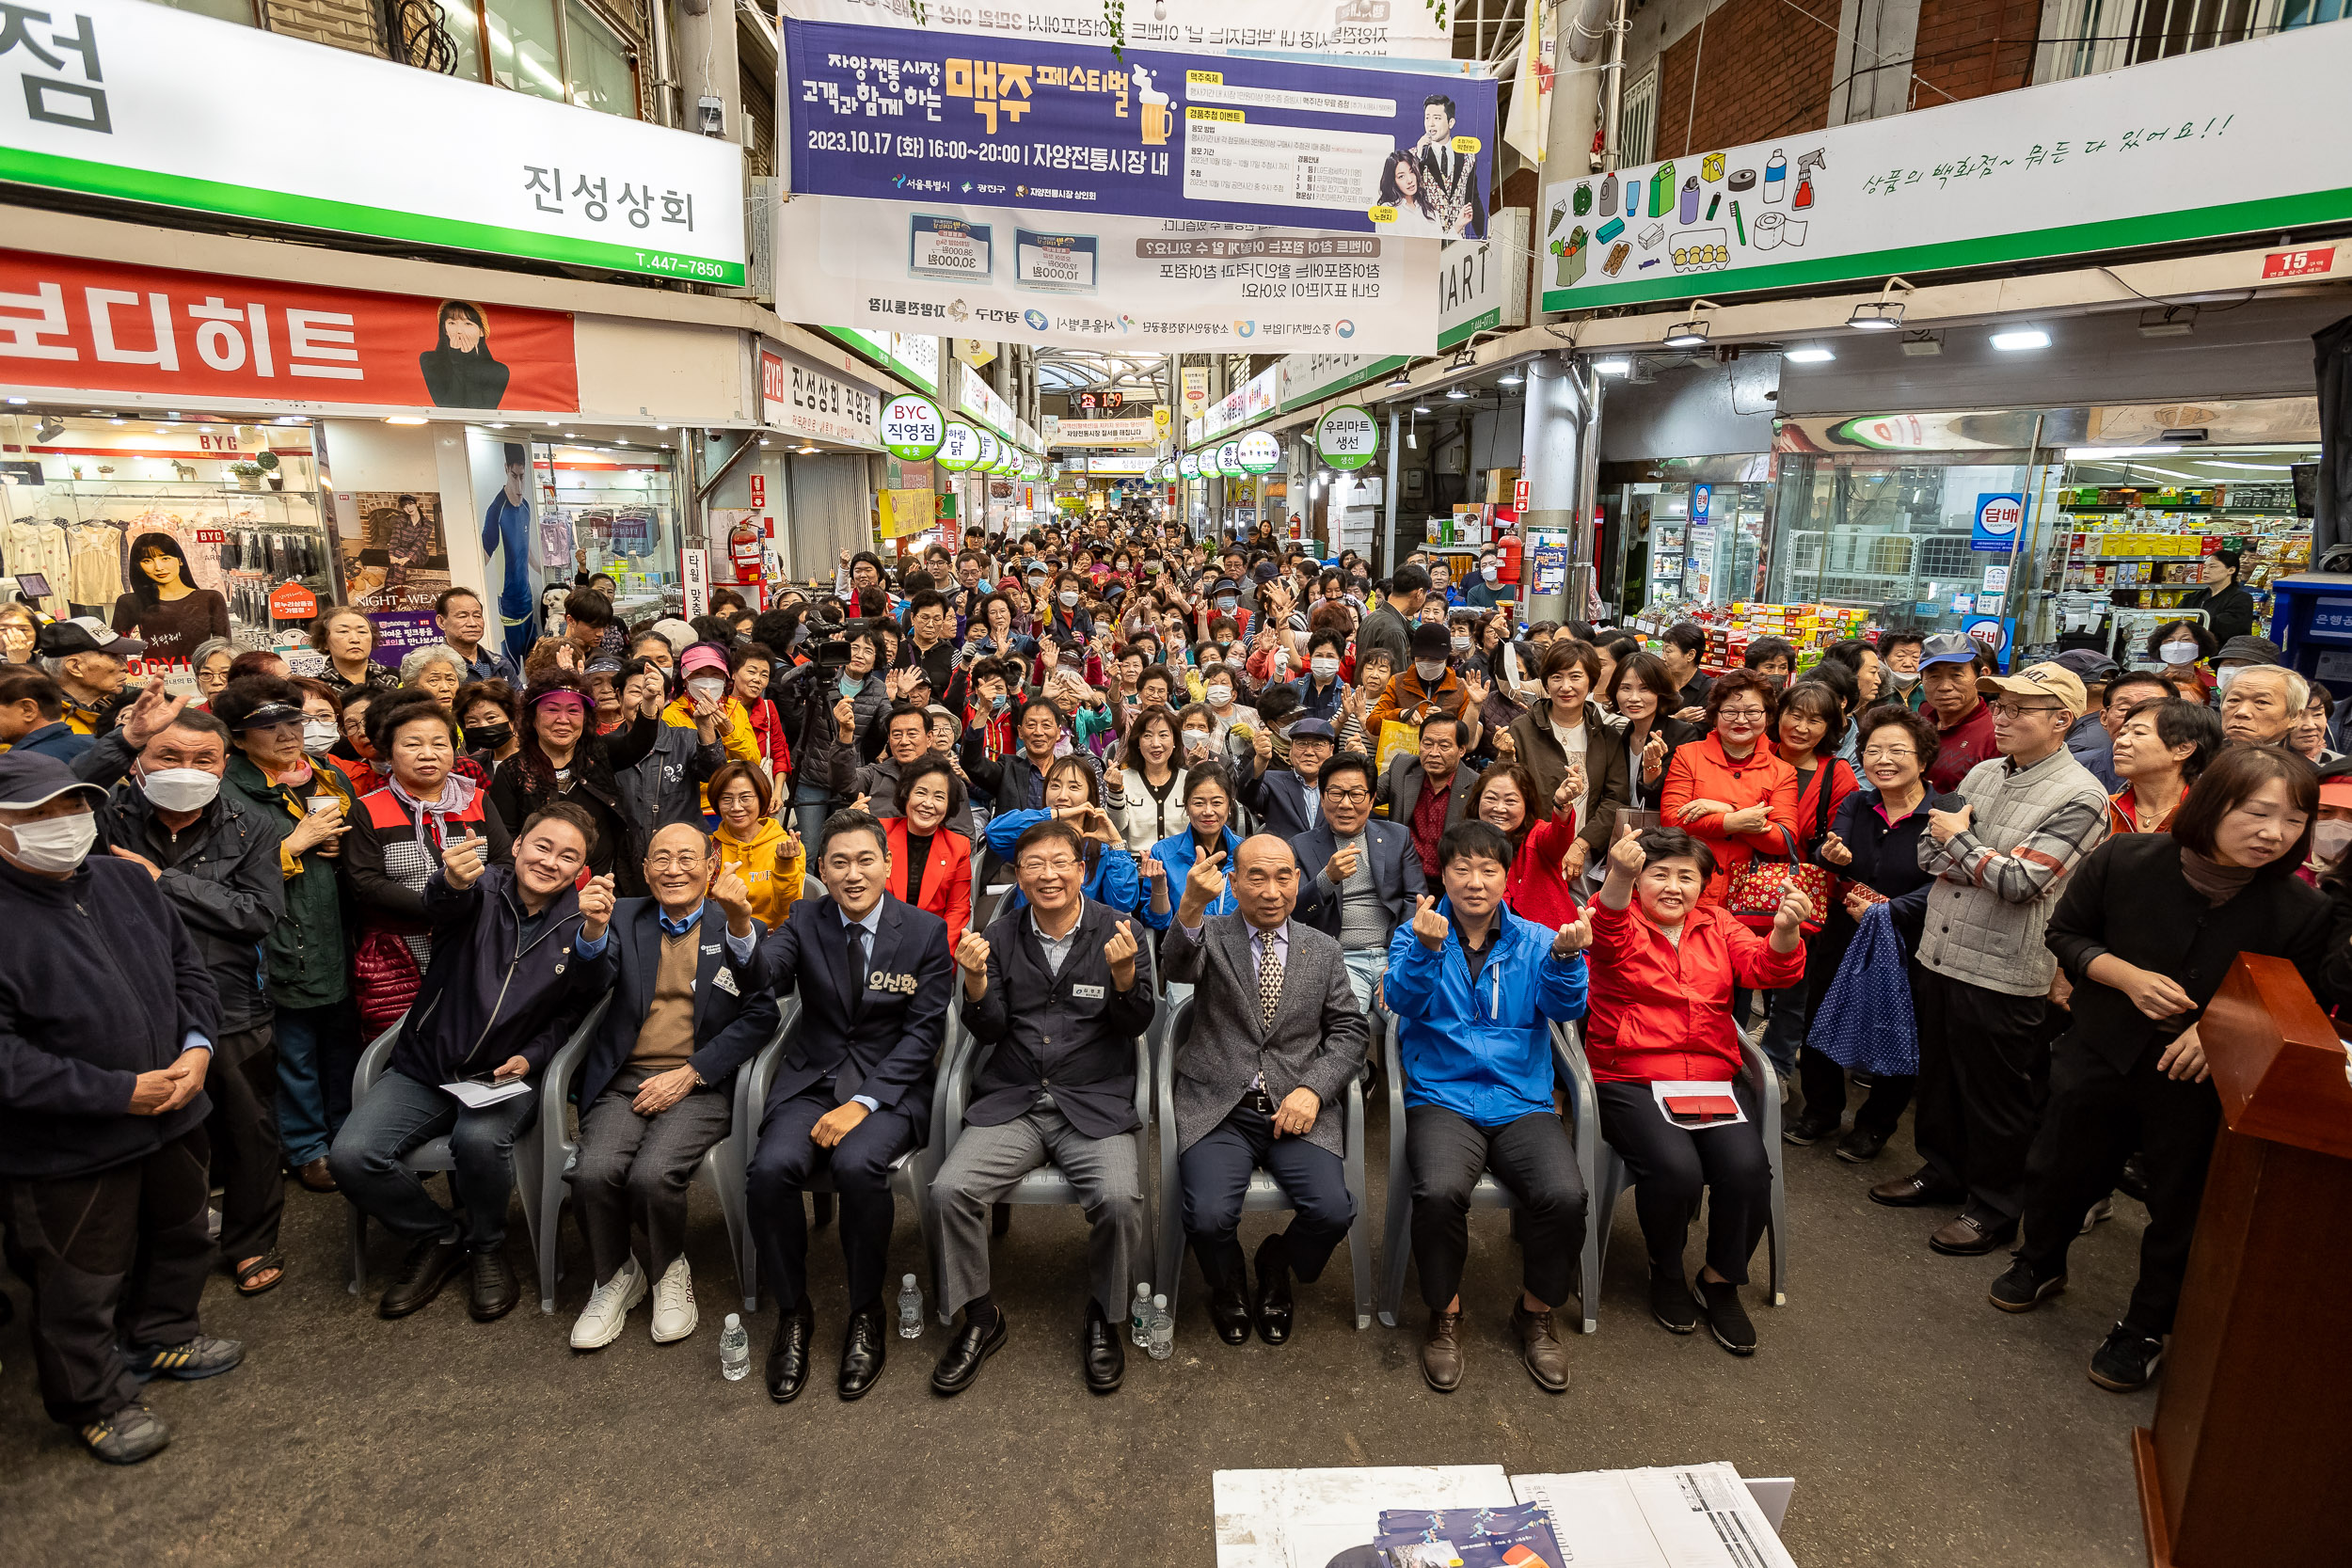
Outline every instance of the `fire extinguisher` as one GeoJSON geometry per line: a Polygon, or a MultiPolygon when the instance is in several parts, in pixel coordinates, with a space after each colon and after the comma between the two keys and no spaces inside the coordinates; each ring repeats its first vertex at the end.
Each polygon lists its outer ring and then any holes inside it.
{"type": "Polygon", "coordinates": [[[763,531],[755,522],[744,520],[736,524],[729,532],[728,553],[734,568],[735,581],[739,584],[757,582],[761,577],[763,531]]]}

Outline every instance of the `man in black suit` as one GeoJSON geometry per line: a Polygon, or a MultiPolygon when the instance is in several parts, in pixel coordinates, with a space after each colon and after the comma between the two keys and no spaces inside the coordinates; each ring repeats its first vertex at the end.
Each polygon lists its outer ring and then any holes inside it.
{"type": "Polygon", "coordinates": [[[1397,926],[1410,919],[1427,884],[1423,867],[1406,828],[1372,817],[1375,778],[1371,758],[1352,751],[1331,758],[1320,770],[1319,823],[1289,840],[1299,863],[1298,920],[1341,942],[1343,961],[1359,1006],[1369,1016],[1376,999],[1391,938],[1397,926]]]}
{"type": "Polygon", "coordinates": [[[1154,988],[1130,920],[1084,895],[1084,841],[1070,821],[1048,818],[1027,828],[1013,848],[1013,870],[1027,902],[980,932],[966,931],[955,956],[962,976],[965,1024],[978,1049],[994,1048],[977,1072],[964,1128],[932,1181],[930,1197],[939,1248],[943,1309],[965,1314],[932,1374],[935,1392],[961,1393],[1007,1337],[1006,1316],[990,1296],[989,1242],[992,1210],[1027,1173],[1050,1162],[1073,1184],[1088,1218],[1090,1294],[1083,1320],[1080,1364],[1089,1390],[1108,1394],[1123,1378],[1123,1330],[1135,1263],[1147,1243],[1141,1164],[1135,1135],[1136,1041],[1154,1017],[1154,988]]]}
{"type": "Polygon", "coordinates": [[[1424,135],[1415,148],[1422,180],[1436,201],[1460,203],[1470,216],[1468,229],[1448,230],[1444,238],[1478,238],[1484,236],[1486,213],[1477,187],[1474,155],[1458,152],[1453,146],[1457,112],[1452,98],[1441,94],[1429,96],[1424,103],[1424,135]]]}
{"type": "MultiPolygon", "coordinates": [[[[609,940],[596,957],[615,993],[576,1078],[581,1123],[574,1192],[593,1264],[595,1288],[570,1336],[575,1351],[597,1350],[620,1336],[629,1308],[653,1294],[652,1338],[664,1344],[691,1336],[698,1320],[683,1243],[689,1187],[707,1151],[731,1130],[734,1073],[773,1036],[780,1014],[772,993],[750,981],[762,925],[751,916],[748,889],[733,873],[716,878],[718,855],[698,827],[675,823],[655,832],[643,866],[652,896],[618,900],[609,940]],[[632,1227],[644,1236],[643,1254],[631,1252],[632,1227]]],[[[581,950],[604,939],[602,921],[583,926],[581,950]]]]}
{"type": "Polygon", "coordinates": [[[1272,731],[1262,725],[1253,736],[1254,757],[1239,784],[1241,801],[1258,815],[1263,831],[1287,840],[1312,830],[1321,815],[1317,785],[1320,770],[1332,755],[1337,736],[1328,721],[1312,717],[1296,720],[1289,730],[1290,768],[1275,768],[1272,731]]]}
{"type": "Polygon", "coordinates": [[[1406,829],[1426,874],[1426,893],[1442,894],[1436,877],[1437,845],[1444,831],[1465,816],[1470,789],[1478,775],[1462,761],[1470,740],[1468,721],[1439,709],[1425,716],[1421,723],[1420,754],[1401,752],[1393,757],[1378,786],[1376,803],[1389,806],[1389,822],[1406,829]]]}
{"type": "Polygon", "coordinates": [[[779,996],[804,987],[797,1035],[770,1088],[758,1146],[748,1172],[749,1212],[764,1276],[774,1281],[781,1315],[766,1368],[769,1391],[780,1403],[797,1397],[805,1383],[814,1323],[805,1290],[807,1235],[801,1194],[818,1169],[829,1167],[838,1192],[842,1244],[851,1309],[836,1385],[843,1400],[861,1398],[882,1374],[887,1345],[882,1293],[895,1208],[889,1182],[893,1163],[922,1143],[928,1131],[934,1063],[944,1032],[951,977],[945,922],[887,894],[892,873],[884,828],[868,813],[845,809],[826,821],[818,864],[829,895],[802,902],[759,949],[756,981],[779,996]]]}

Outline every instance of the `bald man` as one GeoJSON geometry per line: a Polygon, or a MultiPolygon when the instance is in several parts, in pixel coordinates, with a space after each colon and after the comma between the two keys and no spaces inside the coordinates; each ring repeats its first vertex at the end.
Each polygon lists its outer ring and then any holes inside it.
{"type": "Polygon", "coordinates": [[[576,1080],[581,1117],[575,1194],[594,1268],[595,1288],[570,1336],[574,1350],[596,1351],[620,1336],[628,1309],[653,1293],[652,1338],[665,1344],[691,1335],[698,1319],[683,1243],[689,1185],[706,1152],[731,1131],[733,1074],[773,1036],[780,1014],[772,990],[750,982],[763,924],[750,916],[750,893],[737,876],[721,873],[717,851],[698,827],[673,823],[653,834],[642,869],[653,896],[618,900],[609,931],[584,927],[580,952],[603,967],[613,998],[576,1080]]]}
{"type": "Polygon", "coordinates": [[[1284,1343],[1293,1332],[1292,1277],[1312,1283],[1354,1218],[1354,1201],[1344,1182],[1342,1124],[1346,1085],[1363,1069],[1371,1034],[1335,939],[1294,918],[1299,865],[1288,843],[1272,834],[1257,834],[1240,844],[1230,874],[1237,909],[1229,915],[1204,917],[1229,885],[1223,852],[1194,861],[1163,953],[1169,981],[1195,985],[1188,1030],[1172,1044],[1184,1225],[1211,1287],[1211,1319],[1227,1344],[1245,1344],[1253,1329],[1270,1346],[1284,1343]],[[1252,1293],[1236,1231],[1250,1174],[1261,1165],[1276,1178],[1296,1211],[1287,1230],[1266,1238],[1256,1254],[1257,1285],[1252,1293]]]}

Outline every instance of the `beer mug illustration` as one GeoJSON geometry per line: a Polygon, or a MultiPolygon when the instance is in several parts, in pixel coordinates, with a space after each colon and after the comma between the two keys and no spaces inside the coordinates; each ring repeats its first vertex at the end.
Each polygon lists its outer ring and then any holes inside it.
{"type": "Polygon", "coordinates": [[[1150,71],[1138,67],[1132,71],[1137,93],[1142,143],[1146,146],[1165,146],[1172,132],[1172,106],[1168,94],[1152,87],[1150,71]]]}

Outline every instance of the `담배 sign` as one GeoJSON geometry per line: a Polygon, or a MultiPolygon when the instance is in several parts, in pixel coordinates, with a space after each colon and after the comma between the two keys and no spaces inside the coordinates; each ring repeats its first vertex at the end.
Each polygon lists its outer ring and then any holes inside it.
{"type": "Polygon", "coordinates": [[[1269,433],[1259,431],[1245,435],[1238,443],[1237,456],[1242,469],[1250,474],[1265,474],[1279,467],[1281,462],[1281,447],[1278,439],[1269,433]]]}
{"type": "Polygon", "coordinates": [[[938,405],[930,399],[916,394],[903,394],[885,401],[877,433],[886,451],[903,461],[921,461],[932,457],[944,443],[946,420],[938,405]]]}
{"type": "Polygon", "coordinates": [[[2010,551],[2019,545],[2025,516],[2025,499],[2022,493],[1982,493],[1978,495],[1971,538],[1971,551],[2010,551]]]}
{"type": "Polygon", "coordinates": [[[1378,426],[1371,413],[1359,405],[1345,405],[1327,411],[1316,427],[1314,440],[1318,455],[1330,467],[1344,470],[1363,467],[1371,462],[1378,451],[1378,426]]]}
{"type": "Polygon", "coordinates": [[[966,471],[977,466],[980,457],[980,434],[976,427],[961,420],[949,420],[946,425],[941,444],[936,453],[936,460],[941,467],[955,472],[966,471]]]}

